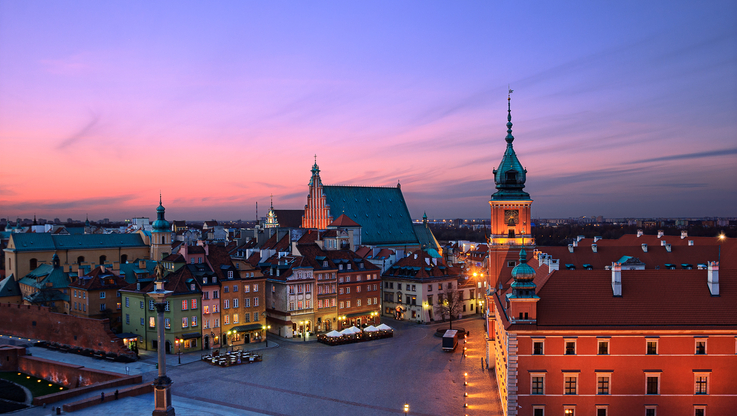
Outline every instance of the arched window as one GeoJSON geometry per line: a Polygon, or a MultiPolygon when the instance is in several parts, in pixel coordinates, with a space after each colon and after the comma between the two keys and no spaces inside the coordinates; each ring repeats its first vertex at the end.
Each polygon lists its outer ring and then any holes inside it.
{"type": "Polygon", "coordinates": [[[36,258],[32,258],[31,260],[30,258],[29,264],[30,270],[35,270],[38,266],[38,262],[36,258]]]}
{"type": "Polygon", "coordinates": [[[120,263],[124,264],[127,263],[128,256],[126,255],[128,254],[124,254],[122,255],[121,255],[120,259],[120,263]]]}
{"type": "Polygon", "coordinates": [[[166,237],[164,236],[162,236],[161,240],[161,244],[166,244],[166,237]]]}
{"type": "Polygon", "coordinates": [[[85,260],[84,256],[79,256],[77,259],[77,264],[80,264],[84,262],[85,260]]]}
{"type": "Polygon", "coordinates": [[[106,260],[106,256],[105,255],[101,255],[99,258],[99,264],[104,264],[106,260]]]}

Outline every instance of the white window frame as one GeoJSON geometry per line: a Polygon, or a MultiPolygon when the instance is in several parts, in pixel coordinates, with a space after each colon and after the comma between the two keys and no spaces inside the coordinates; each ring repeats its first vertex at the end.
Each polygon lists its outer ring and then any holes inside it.
{"type": "Polygon", "coordinates": [[[545,355],[545,339],[539,338],[532,338],[532,344],[531,355],[545,355]],[[541,354],[535,354],[535,343],[541,343],[542,345],[542,350],[541,354]]]}
{"type": "Polygon", "coordinates": [[[530,395],[533,396],[541,396],[545,395],[545,391],[546,385],[545,381],[546,373],[540,372],[531,372],[530,375],[530,395]],[[542,377],[542,393],[534,393],[533,390],[533,378],[535,378],[536,377],[542,377]]]}
{"type": "Polygon", "coordinates": [[[645,347],[646,347],[645,355],[658,355],[659,353],[659,339],[655,338],[646,338],[646,343],[645,347]],[[648,351],[648,343],[649,343],[652,342],[655,344],[655,353],[653,354],[649,354],[648,351]]]}
{"type": "Polygon", "coordinates": [[[656,372],[650,373],[646,372],[645,375],[645,395],[648,396],[655,396],[660,395],[661,384],[660,380],[661,374],[660,372],[656,372]],[[655,377],[658,379],[657,384],[657,393],[653,394],[648,393],[647,390],[647,382],[649,377],[655,377]]]}
{"type": "Polygon", "coordinates": [[[563,355],[577,355],[577,339],[575,338],[564,338],[564,348],[563,355]],[[573,354],[568,354],[567,351],[567,343],[569,342],[573,342],[574,346],[574,350],[573,354]]]}
{"type": "Polygon", "coordinates": [[[694,416],[696,415],[696,410],[703,410],[703,415],[705,416],[707,415],[707,411],[706,406],[702,405],[694,405],[693,410],[693,412],[694,416]]]}
{"type": "Polygon", "coordinates": [[[579,394],[579,385],[578,381],[580,373],[576,372],[564,372],[563,375],[564,381],[563,379],[563,396],[575,396],[579,394]],[[575,386],[575,392],[571,394],[572,393],[566,393],[566,381],[565,379],[568,377],[573,377],[576,379],[575,386]]]}
{"type": "Polygon", "coordinates": [[[598,416],[598,411],[603,409],[604,410],[606,411],[606,415],[609,416],[608,407],[608,405],[596,405],[595,408],[596,411],[594,416],[598,416]]]}
{"type": "Polygon", "coordinates": [[[646,414],[647,412],[647,410],[652,410],[654,411],[654,415],[657,416],[657,406],[653,405],[647,406],[646,404],[645,408],[646,414]]]}
{"type": "Polygon", "coordinates": [[[597,355],[609,355],[611,354],[610,347],[610,339],[598,339],[597,346],[597,355]],[[602,343],[606,344],[606,354],[601,354],[600,351],[600,344],[602,344],[602,343]]]}
{"type": "Polygon", "coordinates": [[[698,396],[702,396],[709,395],[710,393],[710,377],[711,373],[709,372],[705,372],[701,371],[703,372],[694,372],[694,394],[698,396]],[[701,393],[697,392],[697,382],[699,377],[705,377],[706,379],[706,391],[705,393],[701,393]]]}
{"type": "Polygon", "coordinates": [[[595,395],[600,396],[611,396],[612,394],[612,373],[610,372],[596,372],[595,375],[596,379],[595,380],[595,395]],[[606,394],[600,394],[599,392],[598,385],[599,381],[598,378],[600,377],[607,377],[608,379],[608,389],[606,394]]]}
{"type": "Polygon", "coordinates": [[[694,355],[708,355],[708,345],[707,338],[695,338],[694,341],[694,355]],[[702,354],[698,353],[698,343],[700,343],[701,342],[705,343],[704,344],[704,353],[702,354]]]}

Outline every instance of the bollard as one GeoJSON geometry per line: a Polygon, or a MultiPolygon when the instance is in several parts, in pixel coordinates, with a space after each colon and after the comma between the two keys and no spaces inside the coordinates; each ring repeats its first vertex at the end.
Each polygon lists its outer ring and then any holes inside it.
{"type": "Polygon", "coordinates": [[[56,407],[56,415],[61,415],[61,410],[63,409],[59,406],[60,407],[56,407]]]}
{"type": "Polygon", "coordinates": [[[104,402],[105,398],[105,393],[103,392],[101,392],[101,402],[104,402]]]}

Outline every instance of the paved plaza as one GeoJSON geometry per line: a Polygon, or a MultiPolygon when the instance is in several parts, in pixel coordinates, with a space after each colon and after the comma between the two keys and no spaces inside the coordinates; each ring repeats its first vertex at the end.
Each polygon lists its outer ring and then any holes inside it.
{"type": "MultiPolygon", "coordinates": [[[[265,359],[260,363],[228,367],[218,367],[199,361],[199,354],[182,355],[182,365],[177,365],[176,355],[167,355],[168,374],[173,380],[173,404],[178,415],[212,414],[269,415],[402,415],[405,402],[410,405],[409,415],[502,415],[493,373],[482,369],[481,361],[485,350],[482,319],[464,320],[456,324],[469,330],[471,334],[466,345],[468,349],[466,358],[462,358],[463,342],[454,353],[443,353],[440,347],[441,339],[433,336],[439,325],[422,325],[385,319],[384,322],[396,329],[394,338],[331,347],[320,343],[270,338],[268,349],[260,350],[265,359]],[[464,373],[468,373],[468,387],[464,387],[464,373]]],[[[73,413],[88,415],[111,413],[122,415],[150,415],[153,408],[153,396],[149,394],[93,407],[73,413]]],[[[148,356],[128,366],[131,374],[143,372],[145,382],[150,382],[157,375],[148,356]]],[[[50,409],[33,408],[16,413],[20,415],[51,415],[50,409]]],[[[94,367],[97,360],[85,357],[75,357],[86,362],[78,364],[94,367]]],[[[122,372],[117,367],[106,370],[122,372]]]]}

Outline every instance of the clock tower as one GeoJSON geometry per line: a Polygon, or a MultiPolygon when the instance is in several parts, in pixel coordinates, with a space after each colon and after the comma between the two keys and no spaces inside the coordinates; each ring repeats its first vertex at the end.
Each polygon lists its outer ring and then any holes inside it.
{"type": "Polygon", "coordinates": [[[507,146],[498,168],[493,170],[495,184],[497,190],[491,197],[490,204],[491,212],[489,248],[489,283],[492,288],[497,288],[500,280],[505,280],[507,266],[512,267],[516,265],[516,257],[509,253],[512,248],[516,248],[513,253],[519,253],[519,246],[534,245],[531,233],[531,207],[532,201],[529,194],[524,191],[527,170],[520,163],[513,148],[513,141],[511,115],[511,96],[508,97],[507,135],[505,139],[507,146]]]}

